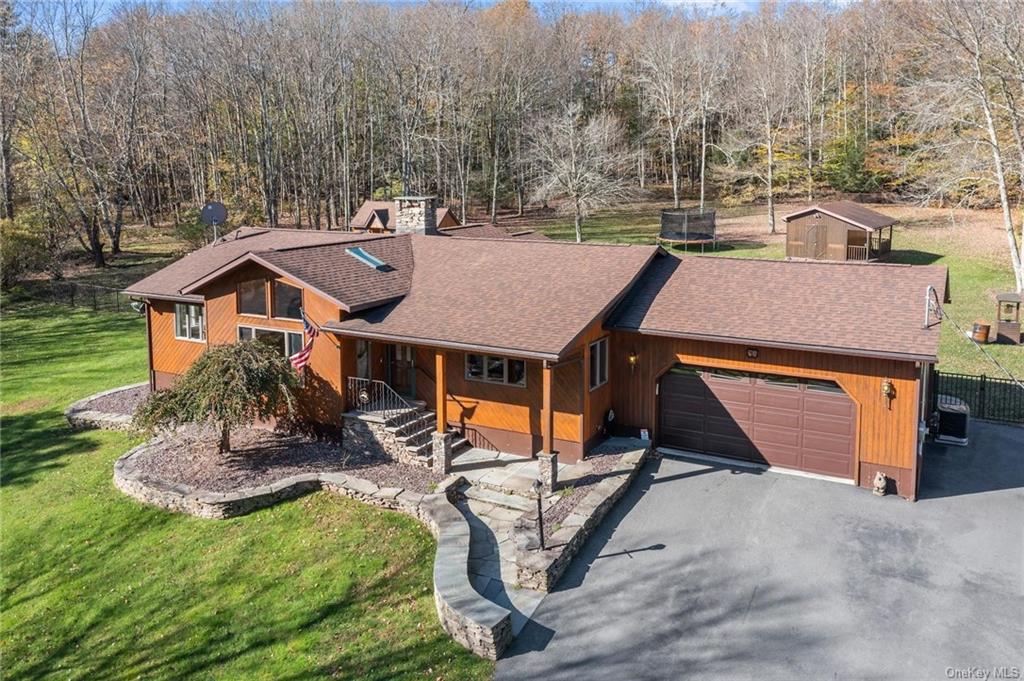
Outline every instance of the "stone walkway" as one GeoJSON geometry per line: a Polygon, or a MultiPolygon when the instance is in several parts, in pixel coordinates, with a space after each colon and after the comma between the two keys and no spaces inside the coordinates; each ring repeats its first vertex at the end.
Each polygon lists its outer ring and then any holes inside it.
{"type": "MultiPolygon", "coordinates": [[[[454,457],[451,474],[462,476],[469,483],[460,490],[467,496],[458,505],[471,527],[471,543],[468,569],[471,583],[477,592],[489,600],[512,611],[512,635],[517,635],[530,620],[547,593],[518,585],[517,578],[516,549],[510,536],[515,521],[525,513],[537,510],[532,485],[540,477],[539,460],[475,448],[454,457]]],[[[561,488],[571,486],[573,482],[591,472],[592,462],[585,461],[574,464],[558,464],[558,478],[561,488]]],[[[544,510],[548,509],[560,499],[561,494],[548,494],[543,498],[544,510]]]]}
{"type": "MultiPolygon", "coordinates": [[[[511,610],[513,635],[518,635],[547,594],[542,591],[519,587],[516,580],[515,548],[510,537],[515,520],[537,505],[532,491],[534,482],[540,475],[538,460],[481,449],[469,449],[453,459],[452,474],[463,476],[469,484],[462,490],[468,497],[458,505],[471,527],[471,540],[469,570],[470,580],[477,592],[492,602],[511,610]]],[[[559,481],[578,477],[586,466],[558,464],[559,481]]],[[[556,494],[544,497],[545,509],[561,497],[556,494]]]]}

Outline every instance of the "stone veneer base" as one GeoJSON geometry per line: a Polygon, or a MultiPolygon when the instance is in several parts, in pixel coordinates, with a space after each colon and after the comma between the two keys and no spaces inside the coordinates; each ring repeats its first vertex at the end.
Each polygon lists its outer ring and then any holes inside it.
{"type": "Polygon", "coordinates": [[[537,514],[535,510],[522,515],[513,527],[511,536],[515,549],[515,561],[517,568],[517,582],[520,586],[547,592],[553,589],[587,539],[600,524],[607,513],[627,490],[651,451],[649,447],[624,453],[617,466],[584,497],[555,532],[545,538],[546,550],[541,550],[537,528],[537,514]]]}
{"type": "Polygon", "coordinates": [[[134,384],[122,386],[94,394],[75,402],[65,410],[65,417],[72,428],[76,430],[90,428],[96,428],[108,430],[130,431],[135,430],[132,424],[132,415],[105,412],[89,409],[87,404],[96,399],[118,392],[149,385],[148,381],[134,384]]]}
{"type": "Polygon", "coordinates": [[[476,655],[493,660],[498,658],[513,638],[510,611],[486,599],[476,592],[469,580],[468,571],[470,527],[467,520],[453,504],[451,498],[466,481],[460,476],[453,476],[440,483],[438,493],[421,494],[398,488],[382,488],[372,482],[342,473],[309,473],[290,476],[265,486],[220,493],[200,490],[185,485],[145,476],[136,465],[137,457],[151,447],[161,444],[163,437],[158,437],[133,449],[118,459],[114,466],[114,484],[119,490],[143,503],[204,518],[221,519],[237,516],[318,490],[340,494],[368,504],[405,513],[423,523],[438,541],[433,573],[435,605],[442,628],[458,642],[476,655]]]}

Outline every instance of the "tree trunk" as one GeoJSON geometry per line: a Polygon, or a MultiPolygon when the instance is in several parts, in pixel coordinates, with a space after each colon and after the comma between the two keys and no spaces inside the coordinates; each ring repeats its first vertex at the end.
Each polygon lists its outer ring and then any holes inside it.
{"type": "Polygon", "coordinates": [[[574,223],[576,243],[581,243],[583,239],[582,234],[582,229],[583,217],[579,202],[575,201],[574,223]]]}
{"type": "Polygon", "coordinates": [[[670,125],[670,145],[671,167],[674,207],[678,209],[680,206],[679,185],[678,170],[676,134],[674,125],[670,125]]]}
{"type": "Polygon", "coordinates": [[[230,431],[230,427],[226,425],[221,425],[221,433],[219,445],[219,453],[224,454],[231,452],[230,431]]]}
{"type": "Polygon", "coordinates": [[[1016,289],[1018,293],[1024,292],[1024,267],[1021,262],[1024,258],[1024,249],[1018,244],[1013,223],[1004,169],[1004,165],[988,94],[985,88],[985,82],[978,56],[974,55],[975,77],[979,100],[985,116],[986,130],[990,147],[991,148],[999,193],[1005,232],[1010,252],[1011,262],[1015,277],[1016,289]]]}
{"type": "Polygon", "coordinates": [[[701,118],[701,137],[700,160],[700,192],[699,208],[702,213],[705,207],[706,177],[706,162],[707,140],[707,107],[702,107],[701,118]]]}

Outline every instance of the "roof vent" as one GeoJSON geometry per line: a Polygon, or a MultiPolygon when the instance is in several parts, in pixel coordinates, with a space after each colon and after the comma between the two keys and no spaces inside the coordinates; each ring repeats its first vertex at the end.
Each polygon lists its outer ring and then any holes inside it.
{"type": "Polygon", "coordinates": [[[345,249],[346,254],[351,256],[363,263],[379,271],[386,272],[395,269],[373,255],[367,252],[361,247],[351,247],[345,249]]]}

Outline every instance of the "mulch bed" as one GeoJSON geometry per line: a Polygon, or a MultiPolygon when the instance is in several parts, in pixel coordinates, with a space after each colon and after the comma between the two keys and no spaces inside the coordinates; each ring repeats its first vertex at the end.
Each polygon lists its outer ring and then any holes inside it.
{"type": "Polygon", "coordinates": [[[544,513],[543,520],[544,528],[546,533],[553,533],[556,527],[565,520],[598,482],[607,477],[610,472],[615,469],[624,454],[632,450],[631,448],[617,447],[607,445],[598,447],[587,455],[587,461],[592,463],[592,471],[586,475],[573,482],[572,490],[566,493],[549,509],[544,513]]]}
{"type": "Polygon", "coordinates": [[[188,425],[181,427],[163,441],[161,446],[150,448],[136,461],[142,475],[213,492],[226,492],[267,485],[289,476],[306,473],[342,472],[370,481],[381,487],[398,487],[420,493],[430,493],[442,478],[428,469],[400,463],[380,455],[368,454],[344,455],[338,443],[252,428],[233,430],[231,437],[232,452],[223,455],[218,452],[218,435],[213,427],[188,425]]]}
{"type": "Polygon", "coordinates": [[[150,389],[148,385],[144,385],[119,391],[91,400],[85,405],[88,409],[106,413],[129,415],[133,415],[138,406],[150,395],[150,389]]]}

